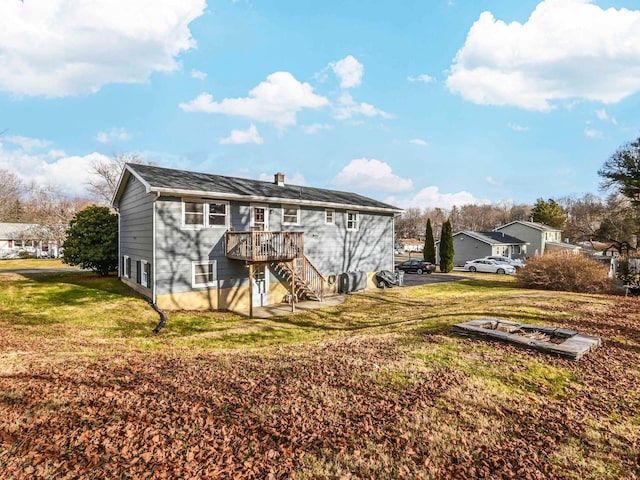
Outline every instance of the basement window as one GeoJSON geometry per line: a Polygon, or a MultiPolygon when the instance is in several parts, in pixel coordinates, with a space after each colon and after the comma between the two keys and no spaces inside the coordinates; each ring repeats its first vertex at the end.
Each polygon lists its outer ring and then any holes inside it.
{"type": "Polygon", "coordinates": [[[193,272],[192,277],[192,287],[202,287],[217,286],[217,282],[215,273],[216,261],[210,261],[208,262],[192,262],[192,268],[193,272]]]}

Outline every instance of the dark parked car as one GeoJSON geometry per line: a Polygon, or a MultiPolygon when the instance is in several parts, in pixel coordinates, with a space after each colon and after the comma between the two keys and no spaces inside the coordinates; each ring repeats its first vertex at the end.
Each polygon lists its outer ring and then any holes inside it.
{"type": "Polygon", "coordinates": [[[436,265],[421,259],[410,259],[395,266],[396,270],[401,270],[408,273],[414,273],[421,274],[425,273],[430,274],[436,270],[436,265]]]}

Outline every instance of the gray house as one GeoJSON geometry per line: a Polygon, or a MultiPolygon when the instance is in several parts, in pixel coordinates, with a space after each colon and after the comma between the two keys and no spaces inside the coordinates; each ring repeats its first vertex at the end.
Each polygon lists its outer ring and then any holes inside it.
{"type": "Polygon", "coordinates": [[[489,232],[461,231],[453,235],[454,247],[454,265],[459,266],[463,265],[467,261],[487,256],[498,255],[518,259],[526,256],[528,242],[504,233],[493,231],[489,232]]]}
{"type": "Polygon", "coordinates": [[[375,271],[394,268],[394,216],[403,210],[354,193],[285,184],[284,174],[275,174],[274,183],[134,164],[126,164],[112,202],[119,215],[119,277],[126,283],[164,309],[218,309],[241,310],[282,302],[294,294],[299,298],[321,299],[323,295],[336,291],[337,275],[351,271],[366,272],[369,283],[375,271]]]}
{"type": "Polygon", "coordinates": [[[536,256],[541,255],[551,250],[560,250],[569,253],[578,253],[581,249],[579,246],[567,243],[563,243],[561,237],[562,231],[558,229],[545,224],[533,222],[517,220],[496,228],[496,231],[504,233],[526,241],[530,245],[528,251],[528,256],[536,256]]]}

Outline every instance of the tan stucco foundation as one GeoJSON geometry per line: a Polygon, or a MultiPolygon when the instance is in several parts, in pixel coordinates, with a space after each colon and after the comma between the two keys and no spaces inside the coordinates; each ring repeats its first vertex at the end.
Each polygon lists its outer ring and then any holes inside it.
{"type": "MultiPolygon", "coordinates": [[[[250,290],[249,285],[224,289],[213,288],[187,292],[158,295],[156,299],[157,305],[164,310],[218,310],[247,311],[250,307],[250,290]]],[[[280,282],[270,283],[269,298],[270,305],[283,303],[289,292],[289,286],[280,282]]],[[[367,272],[367,289],[376,289],[375,272],[367,272]]],[[[337,290],[337,282],[326,288],[325,294],[335,294],[337,290]]]]}

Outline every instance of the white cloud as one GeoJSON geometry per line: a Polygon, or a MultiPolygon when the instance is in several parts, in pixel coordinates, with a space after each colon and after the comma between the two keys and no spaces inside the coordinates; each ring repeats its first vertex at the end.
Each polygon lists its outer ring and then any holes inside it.
{"type": "Polygon", "coordinates": [[[453,193],[440,193],[438,186],[430,186],[422,189],[412,198],[405,199],[393,197],[389,197],[385,201],[390,204],[404,208],[438,208],[449,209],[454,206],[461,206],[471,204],[481,205],[492,203],[488,200],[475,198],[471,193],[464,191],[453,193]]]}
{"type": "Polygon", "coordinates": [[[214,101],[212,95],[208,93],[203,93],[188,103],[180,103],[179,107],[186,112],[195,112],[218,113],[247,117],[257,121],[273,123],[280,128],[295,125],[297,121],[297,112],[305,108],[316,109],[321,108],[329,104],[327,98],[315,94],[312,87],[307,83],[302,83],[295,79],[290,72],[275,72],[267,77],[266,81],[262,82],[250,91],[248,97],[240,98],[228,98],[218,102],[214,101]]]}
{"type": "Polygon", "coordinates": [[[436,80],[431,76],[427,74],[421,74],[417,76],[409,76],[408,75],[407,80],[411,82],[417,82],[430,83],[436,80]]]}
{"type": "Polygon", "coordinates": [[[420,146],[428,146],[428,143],[425,141],[421,139],[417,138],[410,140],[409,143],[420,146]]]}
{"type": "Polygon", "coordinates": [[[596,129],[589,128],[585,128],[584,132],[585,136],[589,137],[590,138],[603,138],[603,133],[600,131],[596,129]]]}
{"type": "Polygon", "coordinates": [[[387,163],[374,159],[361,158],[353,160],[339,172],[334,179],[334,182],[358,190],[374,190],[392,193],[402,192],[410,190],[414,187],[411,179],[404,179],[394,174],[391,168],[387,163]]]}
{"type": "MultiPolygon", "coordinates": [[[[299,173],[295,173],[291,175],[285,174],[285,185],[292,185],[301,186],[305,185],[305,179],[303,175],[299,173]]],[[[258,179],[263,181],[272,182],[274,181],[274,174],[260,173],[258,179]]]]}
{"type": "Polygon", "coordinates": [[[595,111],[596,115],[598,119],[607,122],[611,122],[613,125],[617,125],[617,121],[614,117],[610,117],[607,113],[604,108],[595,111]]]}
{"type": "Polygon", "coordinates": [[[190,74],[192,78],[200,80],[205,80],[207,77],[207,73],[194,69],[192,69],[190,74]]]}
{"type": "Polygon", "coordinates": [[[508,127],[509,128],[515,131],[522,132],[528,131],[529,129],[529,127],[518,125],[520,124],[517,124],[509,122],[507,125],[508,127]]]}
{"type": "Polygon", "coordinates": [[[101,143],[106,143],[112,141],[121,141],[126,140],[131,137],[124,128],[112,128],[111,130],[99,132],[95,139],[101,143]]]}
{"type": "Polygon", "coordinates": [[[333,128],[333,126],[328,124],[313,123],[315,124],[307,125],[302,125],[301,127],[305,133],[310,134],[315,134],[323,130],[328,130],[333,128]]]}
{"type": "Polygon", "coordinates": [[[263,144],[263,138],[259,134],[257,129],[254,124],[251,124],[248,130],[245,131],[241,130],[232,130],[229,137],[224,138],[220,139],[220,144],[250,144],[248,143],[263,144]]]}
{"type": "Polygon", "coordinates": [[[341,88],[351,88],[360,85],[364,71],[364,66],[356,58],[349,54],[348,56],[334,63],[329,64],[333,71],[339,79],[341,88]]]}
{"type": "Polygon", "coordinates": [[[110,162],[109,157],[96,152],[81,156],[68,156],[63,151],[54,149],[34,154],[23,148],[7,149],[0,143],[0,169],[8,170],[14,173],[27,184],[33,183],[43,187],[52,187],[61,192],[71,196],[87,196],[87,183],[92,177],[92,163],[97,160],[110,162]]]}
{"type": "Polygon", "coordinates": [[[102,86],[111,83],[144,83],[153,72],[169,72],[180,67],[175,57],[195,46],[188,24],[202,14],[206,5],[204,0],[94,0],[90,1],[46,0],[30,0],[21,2],[14,0],[0,2],[0,89],[19,95],[60,97],[98,91],[102,86]]]}
{"type": "Polygon", "coordinates": [[[640,91],[640,11],[612,8],[605,10],[587,0],[544,0],[538,4],[526,23],[513,22],[508,24],[494,18],[490,12],[483,12],[468,33],[464,46],[457,52],[446,83],[449,90],[474,103],[493,105],[509,105],[531,110],[548,111],[556,107],[553,103],[578,99],[614,103],[640,91]]]}
{"type": "Polygon", "coordinates": [[[363,102],[359,103],[355,102],[352,96],[348,93],[344,93],[340,96],[337,107],[335,105],[335,118],[345,120],[352,118],[355,115],[360,114],[368,117],[379,116],[389,119],[390,118],[394,118],[394,116],[370,104],[363,102]]]}
{"type": "Polygon", "coordinates": [[[12,144],[17,145],[27,152],[29,152],[34,149],[42,149],[52,144],[51,141],[21,136],[9,136],[0,138],[2,140],[12,144]]]}

